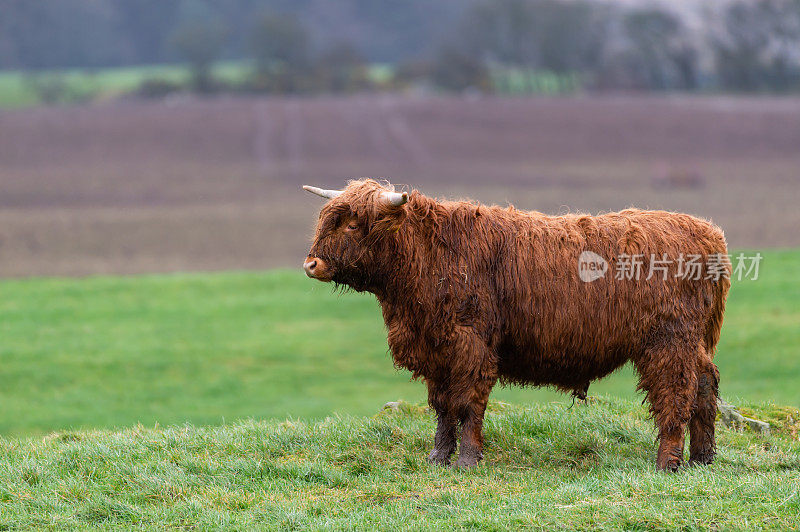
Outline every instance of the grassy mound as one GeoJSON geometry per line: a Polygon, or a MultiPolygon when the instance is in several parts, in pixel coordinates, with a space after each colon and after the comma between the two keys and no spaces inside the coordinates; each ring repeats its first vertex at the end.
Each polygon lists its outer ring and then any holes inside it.
{"type": "Polygon", "coordinates": [[[578,529],[613,528],[790,528],[800,523],[800,443],[796,430],[797,410],[762,407],[750,408],[748,414],[770,418],[776,424],[771,437],[719,428],[717,462],[709,467],[687,468],[672,476],[659,473],[654,468],[655,434],[644,407],[635,402],[595,398],[590,404],[567,408],[556,403],[527,407],[493,403],[486,418],[486,459],[476,468],[468,471],[429,466],[424,459],[432,443],[434,424],[431,414],[422,407],[402,403],[399,411],[383,411],[370,418],[336,417],[317,423],[247,421],[221,427],[134,428],[120,432],[65,432],[28,440],[0,439],[0,530],[21,527],[186,527],[355,528],[359,529],[540,527],[578,529]]]}

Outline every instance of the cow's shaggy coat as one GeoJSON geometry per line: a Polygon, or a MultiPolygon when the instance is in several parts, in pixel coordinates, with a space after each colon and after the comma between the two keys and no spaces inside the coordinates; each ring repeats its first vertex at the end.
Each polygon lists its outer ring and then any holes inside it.
{"type": "Polygon", "coordinates": [[[551,385],[567,391],[579,390],[632,360],[657,425],[660,442],[657,465],[674,471],[682,462],[685,426],[690,429],[690,460],[707,464],[713,460],[718,371],[711,359],[720,334],[731,268],[722,231],[709,222],[685,214],[632,209],[595,216],[576,214],[554,216],[463,201],[438,201],[413,190],[406,205],[392,206],[380,195],[386,188],[373,180],[351,181],[343,193],[323,206],[308,261],[313,260],[311,276],[375,294],[381,305],[395,366],[406,368],[427,383],[430,404],[439,418],[431,462],[449,463],[461,426],[461,444],[457,465],[474,465],[482,456],[482,421],[490,392],[497,381],[525,385],[551,385]],[[578,271],[579,255],[589,250],[609,261],[608,273],[593,282],[582,282],[578,271]],[[697,280],[681,274],[692,257],[703,266],[697,280]],[[637,281],[631,268],[620,280],[616,272],[641,259],[641,275],[637,281]],[[666,273],[658,269],[649,277],[651,258],[668,261],[666,273]],[[723,275],[714,275],[707,263],[721,260],[723,275]]]}

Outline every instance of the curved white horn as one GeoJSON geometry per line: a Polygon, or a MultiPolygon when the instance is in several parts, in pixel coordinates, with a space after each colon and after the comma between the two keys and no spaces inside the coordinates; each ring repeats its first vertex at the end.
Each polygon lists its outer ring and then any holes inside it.
{"type": "Polygon", "coordinates": [[[303,185],[302,188],[307,191],[327,199],[331,199],[335,198],[343,193],[343,191],[337,190],[329,190],[323,189],[316,187],[307,185],[303,185]]]}
{"type": "Polygon", "coordinates": [[[387,191],[382,193],[384,197],[392,206],[400,206],[408,202],[408,193],[406,192],[399,193],[395,192],[389,192],[387,191]]]}

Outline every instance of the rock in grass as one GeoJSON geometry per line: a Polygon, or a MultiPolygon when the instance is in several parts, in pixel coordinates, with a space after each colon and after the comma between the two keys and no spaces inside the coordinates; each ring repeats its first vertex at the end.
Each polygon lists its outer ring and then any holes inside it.
{"type": "Polygon", "coordinates": [[[739,412],[731,405],[719,400],[718,407],[723,423],[730,428],[736,428],[749,427],[750,429],[765,435],[770,435],[770,427],[769,423],[746,417],[739,412]]]}

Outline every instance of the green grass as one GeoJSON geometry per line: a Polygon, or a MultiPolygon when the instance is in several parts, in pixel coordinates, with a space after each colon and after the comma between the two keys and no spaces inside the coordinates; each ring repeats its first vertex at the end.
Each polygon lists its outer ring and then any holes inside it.
{"type": "Polygon", "coordinates": [[[5,280],[0,289],[0,530],[84,528],[208,528],[355,529],[439,528],[694,529],[793,528],[800,520],[800,410],[771,403],[798,405],[800,319],[799,251],[766,252],[759,280],[734,283],[718,357],[725,399],[743,404],[742,413],[771,422],[774,433],[768,437],[718,428],[719,457],[712,467],[687,468],[672,476],[654,470],[655,434],[645,408],[636,398],[629,369],[591,387],[591,403],[570,408],[568,399],[545,390],[497,389],[487,415],[485,460],[477,469],[464,471],[429,466],[424,459],[432,444],[434,418],[424,407],[424,386],[392,368],[378,306],[371,296],[332,294],[328,286],[305,279],[300,272],[192,274],[115,278],[5,280]],[[385,401],[407,398],[399,412],[376,412],[385,401]]]}
{"type": "Polygon", "coordinates": [[[578,72],[565,73],[558,73],[550,71],[513,67],[495,67],[490,70],[490,79],[493,90],[501,94],[570,94],[578,91],[585,85],[578,72]]]}
{"type": "MultiPolygon", "coordinates": [[[[43,80],[57,80],[64,85],[66,102],[116,97],[136,90],[144,80],[155,79],[179,83],[188,83],[189,71],[185,65],[177,64],[167,64],[93,69],[72,69],[26,73],[21,71],[0,71],[0,108],[13,108],[34,106],[42,103],[36,90],[32,87],[29,78],[35,76],[43,80]]],[[[250,73],[251,65],[246,61],[226,61],[215,64],[214,75],[217,79],[229,82],[240,82],[250,73]]]]}
{"type": "MultiPolygon", "coordinates": [[[[181,64],[166,64],[92,69],[68,69],[31,72],[0,70],[0,108],[21,108],[34,106],[44,103],[31,81],[34,77],[45,83],[59,83],[62,87],[59,103],[73,103],[94,100],[111,99],[137,90],[145,80],[157,80],[175,83],[188,87],[190,75],[188,66],[181,64]]],[[[219,61],[213,67],[213,75],[216,80],[232,85],[242,84],[251,74],[253,67],[252,61],[242,60],[219,61]]],[[[376,64],[369,67],[369,79],[377,84],[388,83],[394,73],[391,65],[376,64]]]]}
{"type": "MultiPolygon", "coordinates": [[[[177,274],[136,277],[5,280],[0,285],[0,436],[42,435],[54,430],[181,424],[216,425],[245,418],[294,418],[317,420],[333,413],[368,415],[385,402],[401,399],[416,403],[425,401],[425,385],[410,381],[408,372],[393,369],[379,307],[371,295],[332,294],[330,286],[309,280],[300,271],[275,271],[260,273],[177,274]]],[[[759,280],[733,283],[717,360],[721,373],[722,397],[737,404],[768,401],[791,406],[800,405],[800,251],[774,251],[765,253],[759,280]]],[[[633,372],[627,368],[591,386],[590,393],[638,399],[633,372]]],[[[519,404],[556,400],[568,405],[569,399],[550,390],[497,387],[491,398],[519,404]]]]}
{"type": "Polygon", "coordinates": [[[384,530],[411,529],[470,529],[491,530],[524,528],[586,530],[607,529],[794,529],[800,521],[800,440],[782,425],[769,437],[719,428],[717,461],[710,467],[687,468],[669,476],[654,469],[654,432],[644,407],[635,402],[602,398],[571,409],[555,403],[525,407],[491,403],[485,426],[486,456],[478,467],[468,471],[430,466],[423,460],[431,444],[434,425],[431,414],[416,406],[404,404],[398,413],[386,411],[368,418],[336,417],[317,423],[244,421],[218,428],[185,426],[154,430],[139,426],[120,432],[61,432],[42,439],[16,440],[0,439],[0,530],[83,528],[311,529],[384,530]]]}

